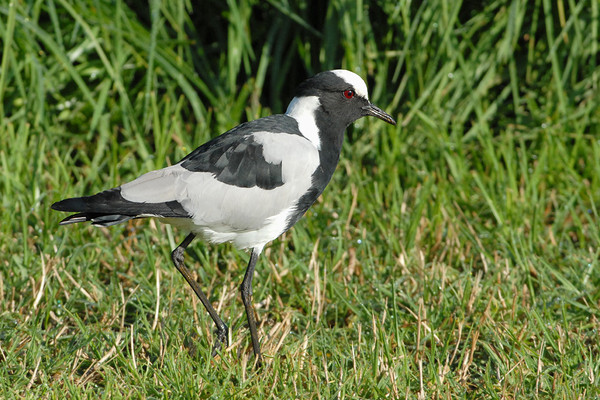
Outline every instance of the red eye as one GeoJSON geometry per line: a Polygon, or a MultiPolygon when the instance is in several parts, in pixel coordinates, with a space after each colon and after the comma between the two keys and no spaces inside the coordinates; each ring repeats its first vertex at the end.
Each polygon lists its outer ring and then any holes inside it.
{"type": "Polygon", "coordinates": [[[350,99],[354,97],[355,93],[353,90],[345,90],[344,92],[344,96],[348,99],[350,99]]]}

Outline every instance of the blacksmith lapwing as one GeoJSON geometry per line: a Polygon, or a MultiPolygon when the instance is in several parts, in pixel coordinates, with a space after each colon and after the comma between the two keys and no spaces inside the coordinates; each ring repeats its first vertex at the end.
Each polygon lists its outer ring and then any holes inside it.
{"type": "Polygon", "coordinates": [[[94,225],[109,226],[135,218],[154,217],[190,233],[172,253],[172,261],[199,298],[216,325],[216,340],[213,349],[213,356],[218,352],[222,344],[229,345],[228,329],[184,264],[184,251],[197,235],[212,243],[232,242],[239,249],[251,249],[250,259],[241,287],[241,295],[245,308],[256,360],[260,362],[261,356],[252,297],[252,277],[258,257],[265,245],[291,228],[317,199],[329,182],[338,163],[345,130],[351,123],[364,116],[374,116],[395,126],[394,118],[369,102],[366,83],[356,74],[346,70],[333,70],[320,73],[301,83],[285,114],[273,115],[242,124],[200,146],[175,165],[149,172],[130,182],[91,196],[66,199],[53,204],[51,209],[78,213],[61,220],[60,225],[89,221],[94,225]]]}

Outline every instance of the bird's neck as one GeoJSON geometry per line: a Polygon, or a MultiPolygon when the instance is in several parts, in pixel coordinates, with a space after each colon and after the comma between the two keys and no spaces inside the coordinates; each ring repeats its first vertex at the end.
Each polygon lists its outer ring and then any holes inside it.
{"type": "Polygon", "coordinates": [[[319,150],[322,159],[325,154],[327,160],[334,160],[333,170],[338,161],[343,141],[344,132],[347,126],[344,122],[324,110],[317,96],[302,96],[300,97],[294,97],[287,109],[286,114],[296,120],[301,134],[307,139],[319,150]]]}
{"type": "Polygon", "coordinates": [[[313,178],[320,194],[330,180],[338,163],[341,151],[346,125],[339,119],[325,111],[320,102],[318,96],[301,96],[293,99],[289,105],[286,114],[296,120],[301,134],[313,144],[319,150],[320,165],[313,178]]]}
{"type": "Polygon", "coordinates": [[[332,117],[324,113],[317,113],[316,124],[319,129],[319,135],[321,144],[321,148],[319,150],[320,161],[324,173],[327,177],[327,182],[329,181],[339,161],[343,142],[346,125],[339,123],[338,119],[332,117]]]}
{"type": "Polygon", "coordinates": [[[321,149],[321,142],[319,133],[319,129],[315,115],[320,107],[320,102],[317,96],[304,96],[300,97],[294,97],[288,107],[285,114],[295,119],[298,125],[298,128],[303,136],[307,139],[319,150],[321,149]]]}

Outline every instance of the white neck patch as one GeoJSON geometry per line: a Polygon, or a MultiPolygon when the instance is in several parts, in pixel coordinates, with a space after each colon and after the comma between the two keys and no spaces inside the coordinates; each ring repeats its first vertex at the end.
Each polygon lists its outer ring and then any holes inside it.
{"type": "Polygon", "coordinates": [[[345,81],[354,88],[356,95],[363,97],[368,100],[368,92],[366,84],[360,76],[353,72],[347,70],[339,69],[330,71],[345,81]]]}
{"type": "Polygon", "coordinates": [[[307,139],[320,151],[321,146],[319,134],[319,130],[316,123],[315,114],[317,110],[320,106],[320,102],[317,96],[304,96],[300,97],[294,97],[288,107],[285,114],[293,118],[297,121],[299,129],[302,135],[307,139]]]}

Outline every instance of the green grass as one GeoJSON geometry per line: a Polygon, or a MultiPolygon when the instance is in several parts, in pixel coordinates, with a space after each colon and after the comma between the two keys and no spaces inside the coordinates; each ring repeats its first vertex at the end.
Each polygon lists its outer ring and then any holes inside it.
{"type": "Polygon", "coordinates": [[[193,10],[189,2],[152,2],[138,14],[123,2],[46,0],[0,1],[0,393],[2,398],[312,398],[316,399],[439,398],[545,398],[578,399],[600,397],[600,222],[600,4],[596,1],[553,0],[470,2],[333,1],[327,3],[267,1],[208,2],[202,10],[193,10]],[[52,202],[70,196],[91,194],[173,163],[206,140],[246,120],[284,111],[297,83],[315,72],[340,67],[354,70],[368,80],[372,101],[398,118],[395,128],[375,119],[363,119],[350,128],[340,165],[324,195],[292,230],[269,245],[259,262],[253,286],[266,365],[260,372],[252,369],[251,345],[238,292],[248,255],[227,245],[211,246],[196,241],[186,259],[233,333],[232,347],[214,359],[210,358],[213,324],[170,261],[169,253],[184,236],[154,221],[138,221],[104,230],[83,225],[59,227],[60,214],[49,209],[52,202]]]}

